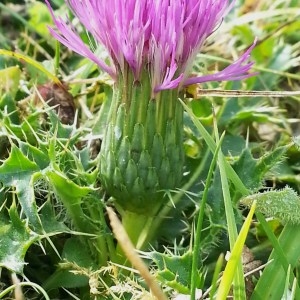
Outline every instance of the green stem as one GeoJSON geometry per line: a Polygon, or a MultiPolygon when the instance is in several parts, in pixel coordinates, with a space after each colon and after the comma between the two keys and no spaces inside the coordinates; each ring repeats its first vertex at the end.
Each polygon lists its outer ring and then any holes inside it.
{"type": "Polygon", "coordinates": [[[56,77],[59,73],[60,57],[60,42],[56,41],[55,54],[54,62],[55,62],[55,75],[56,77]]]}
{"type": "MultiPolygon", "coordinates": [[[[122,216],[122,224],[124,228],[131,240],[131,241],[136,249],[141,250],[146,248],[153,237],[155,233],[152,229],[153,217],[135,213],[130,211],[125,211],[122,216]]],[[[121,250],[121,245],[117,244],[115,261],[120,264],[126,265],[127,258],[126,258],[122,249],[121,250]]]]}
{"type": "Polygon", "coordinates": [[[127,211],[126,212],[123,216],[122,221],[122,223],[131,240],[135,247],[141,249],[141,248],[145,242],[149,239],[150,235],[145,239],[144,238],[144,242],[141,246],[141,232],[145,232],[145,229],[147,232],[149,228],[149,220],[151,224],[152,217],[148,217],[141,214],[137,214],[133,212],[127,211]]]}
{"type": "Polygon", "coordinates": [[[5,295],[9,293],[16,288],[21,287],[28,286],[33,288],[40,292],[44,297],[46,300],[50,300],[50,298],[46,292],[42,287],[37,284],[33,282],[19,282],[21,283],[14,284],[10,286],[4,290],[0,292],[0,299],[2,299],[5,295]]]}
{"type": "MultiPolygon", "coordinates": [[[[99,217],[100,225],[101,223],[104,228],[104,235],[107,247],[108,253],[109,253],[109,257],[111,261],[115,261],[116,254],[115,251],[115,246],[112,234],[111,234],[106,222],[104,213],[103,208],[100,212],[99,217]]],[[[105,265],[107,262],[106,260],[105,265]]],[[[101,253],[100,254],[102,257],[101,253]]]]}

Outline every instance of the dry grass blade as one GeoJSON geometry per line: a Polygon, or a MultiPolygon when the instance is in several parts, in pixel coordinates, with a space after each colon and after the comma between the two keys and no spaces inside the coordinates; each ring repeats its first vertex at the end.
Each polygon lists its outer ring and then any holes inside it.
{"type": "Polygon", "coordinates": [[[15,300],[25,300],[23,292],[22,293],[22,288],[20,284],[20,280],[19,279],[15,273],[12,273],[11,277],[12,279],[13,284],[15,285],[15,290],[14,292],[15,296],[15,300]]]}
{"type": "Polygon", "coordinates": [[[134,247],[122,225],[120,221],[114,212],[111,207],[107,207],[107,211],[111,226],[114,234],[117,240],[125,254],[128,259],[134,267],[138,270],[140,274],[144,279],[150,289],[155,297],[159,300],[167,300],[167,298],[157,283],[154,278],[150,273],[146,265],[145,264],[136,252],[134,247]]]}
{"type": "Polygon", "coordinates": [[[205,89],[201,90],[197,91],[197,96],[203,96],[224,97],[287,97],[300,96],[300,91],[255,91],[225,90],[209,89],[205,89]]]}

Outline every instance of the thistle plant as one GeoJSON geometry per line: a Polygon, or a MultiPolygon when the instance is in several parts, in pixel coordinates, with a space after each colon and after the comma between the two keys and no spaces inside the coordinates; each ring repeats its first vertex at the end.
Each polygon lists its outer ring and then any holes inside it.
{"type": "Polygon", "coordinates": [[[166,200],[165,191],[179,188],[182,180],[184,161],[183,136],[183,107],[179,99],[184,99],[184,88],[193,84],[215,81],[241,80],[252,75],[249,71],[253,63],[248,60],[254,44],[236,61],[218,73],[198,76],[190,76],[193,60],[207,39],[220,24],[233,5],[229,0],[182,0],[178,1],[162,0],[115,0],[111,1],[101,0],[65,0],[68,6],[94,40],[105,48],[109,57],[108,61],[96,54],[93,46],[84,43],[70,20],[55,16],[48,2],[55,26],[49,29],[55,38],[71,50],[93,61],[114,80],[113,95],[106,130],[104,134],[100,155],[100,176],[101,183],[107,194],[115,198],[116,204],[122,214],[124,226],[136,244],[139,230],[145,226],[147,219],[154,217],[166,200]]]}

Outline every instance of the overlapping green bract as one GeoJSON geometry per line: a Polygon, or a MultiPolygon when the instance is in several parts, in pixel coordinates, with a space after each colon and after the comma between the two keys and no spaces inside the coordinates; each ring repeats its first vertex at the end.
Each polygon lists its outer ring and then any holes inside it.
{"type": "Polygon", "coordinates": [[[151,89],[146,79],[142,85],[138,84],[127,90],[119,86],[114,93],[108,118],[109,120],[102,144],[100,156],[100,178],[107,192],[116,198],[117,202],[124,208],[133,211],[150,211],[160,203],[166,189],[176,189],[180,184],[183,172],[183,108],[177,99],[178,94],[175,90],[162,92],[162,97],[151,100],[151,89]]]}

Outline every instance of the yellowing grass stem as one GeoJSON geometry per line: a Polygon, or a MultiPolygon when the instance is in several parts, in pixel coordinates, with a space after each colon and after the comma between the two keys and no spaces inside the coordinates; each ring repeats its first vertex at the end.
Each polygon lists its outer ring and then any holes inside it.
{"type": "MultiPolygon", "coordinates": [[[[223,274],[217,295],[217,300],[223,300],[227,299],[228,294],[230,290],[231,285],[240,261],[244,244],[251,224],[252,219],[255,209],[256,203],[254,202],[247,217],[237,238],[233,246],[230,257],[227,264],[223,274]]],[[[234,299],[242,299],[240,298],[234,297],[234,299]]],[[[269,298],[260,298],[263,299],[271,299],[269,298]]]]}

